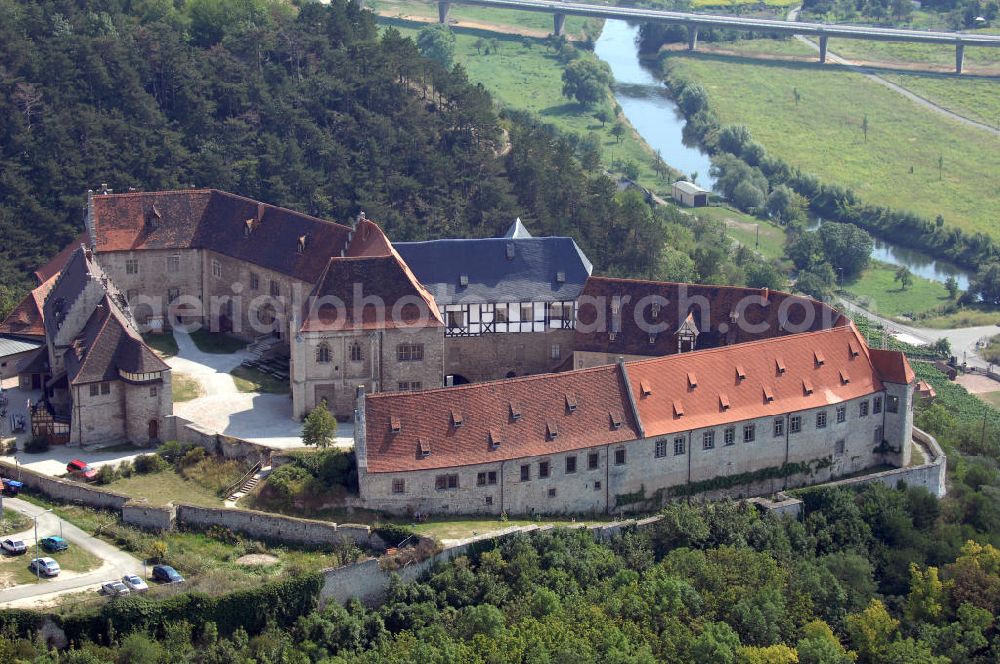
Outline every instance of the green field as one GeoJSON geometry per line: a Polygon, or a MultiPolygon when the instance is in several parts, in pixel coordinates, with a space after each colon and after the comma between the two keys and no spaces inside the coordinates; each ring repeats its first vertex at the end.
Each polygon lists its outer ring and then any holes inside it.
{"type": "MultiPolygon", "coordinates": [[[[42,576],[39,580],[35,573],[28,569],[28,565],[34,557],[33,539],[28,542],[30,547],[29,552],[23,555],[15,556],[0,556],[0,588],[29,583],[46,583],[50,580],[42,576]]],[[[67,550],[53,553],[49,553],[39,550],[39,556],[46,556],[51,557],[57,561],[63,571],[76,572],[84,572],[97,568],[101,563],[100,559],[96,556],[75,545],[71,544],[67,550]]]]}
{"type": "MultiPolygon", "coordinates": [[[[553,18],[549,13],[542,13],[459,5],[450,6],[448,15],[449,21],[458,21],[482,27],[486,25],[503,26],[517,30],[546,34],[551,33],[553,29],[553,18]]],[[[423,2],[419,0],[376,0],[372,2],[366,2],[365,6],[380,15],[399,18],[414,17],[438,20],[438,2],[423,2]]],[[[564,26],[564,34],[576,37],[582,37],[587,19],[583,17],[567,16],[564,26]]]]}
{"type": "Polygon", "coordinates": [[[173,403],[188,401],[203,396],[201,387],[198,381],[190,375],[174,372],[171,379],[173,403]]]}
{"type": "Polygon", "coordinates": [[[902,290],[899,282],[895,281],[896,267],[883,263],[873,263],[860,277],[844,285],[843,289],[850,299],[860,304],[873,313],[887,317],[907,316],[936,308],[950,301],[943,284],[913,275],[913,283],[906,290],[902,290]]]}
{"type": "Polygon", "coordinates": [[[1000,238],[1000,213],[1000,138],[959,124],[905,100],[896,93],[860,75],[814,64],[774,62],[688,53],[668,56],[683,75],[701,83],[709,93],[711,105],[723,124],[745,124],[770,153],[827,181],[852,188],[866,202],[914,212],[932,220],[940,213],[948,224],[1000,238]],[[868,140],[863,137],[862,126],[865,115],[869,123],[868,140]],[[938,157],[944,159],[941,180],[938,171],[938,157]],[[796,105],[793,92],[798,89],[801,101],[796,105]]]}
{"type": "Polygon", "coordinates": [[[772,260],[784,257],[786,236],[783,228],[769,221],[759,219],[741,212],[722,207],[707,207],[695,209],[694,214],[700,218],[707,219],[721,220],[726,224],[728,234],[740,244],[753,249],[766,258],[772,260]]]}
{"type": "MultiPolygon", "coordinates": [[[[849,39],[837,39],[831,38],[828,43],[829,51],[848,59],[892,65],[902,65],[925,64],[952,70],[955,64],[955,50],[952,46],[944,45],[896,42],[883,42],[849,39]]],[[[967,71],[974,71],[978,70],[1000,72],[1000,49],[992,47],[966,47],[964,64],[967,71]]]]}
{"type": "Polygon", "coordinates": [[[987,325],[1000,325],[1000,310],[986,307],[965,307],[954,313],[921,319],[918,324],[922,327],[942,329],[969,327],[987,325]]]}
{"type": "Polygon", "coordinates": [[[934,75],[882,74],[883,78],[895,83],[932,102],[965,117],[978,121],[993,127],[1000,128],[1000,81],[990,79],[934,75]]]}
{"type": "Polygon", "coordinates": [[[146,499],[152,505],[164,505],[173,501],[208,507],[223,507],[223,500],[214,491],[199,483],[186,479],[172,469],[150,474],[133,474],[131,477],[117,480],[105,486],[108,490],[124,494],[136,499],[146,499]]]}

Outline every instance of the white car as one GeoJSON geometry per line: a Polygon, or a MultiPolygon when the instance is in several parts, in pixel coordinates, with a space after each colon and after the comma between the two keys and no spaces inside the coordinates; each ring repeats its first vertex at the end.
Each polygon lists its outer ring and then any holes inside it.
{"type": "Polygon", "coordinates": [[[139,576],[132,574],[124,575],[121,580],[124,585],[128,587],[128,589],[134,592],[144,592],[149,588],[147,583],[139,576]]]}
{"type": "Polygon", "coordinates": [[[42,576],[53,577],[57,575],[62,571],[57,561],[50,557],[33,558],[28,566],[29,570],[42,576]]]}
{"type": "Polygon", "coordinates": [[[130,594],[130,590],[125,584],[120,581],[110,581],[102,584],[98,592],[101,594],[113,597],[120,596],[124,596],[130,594]]]}
{"type": "Polygon", "coordinates": [[[10,539],[8,538],[0,542],[0,547],[5,552],[12,555],[24,554],[27,550],[27,546],[23,540],[15,539],[10,539]]]}

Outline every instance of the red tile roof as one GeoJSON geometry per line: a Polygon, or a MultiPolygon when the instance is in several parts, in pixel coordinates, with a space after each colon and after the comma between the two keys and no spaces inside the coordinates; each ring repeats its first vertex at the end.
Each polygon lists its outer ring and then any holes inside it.
{"type": "Polygon", "coordinates": [[[40,284],[44,283],[59,273],[67,262],[75,250],[84,245],[89,246],[89,235],[85,230],[72,242],[66,246],[43,266],[38,269],[34,273],[40,284]]]}
{"type": "Polygon", "coordinates": [[[808,298],[766,289],[759,289],[622,279],[590,276],[581,296],[574,349],[614,354],[659,356],[677,353],[677,330],[690,314],[699,332],[695,348],[703,349],[822,329],[846,324],[847,319],[827,305],[808,298]],[[651,337],[650,330],[640,329],[638,319],[661,329],[651,337]],[[742,323],[734,325],[731,315],[737,315],[742,323]],[[616,315],[615,301],[621,302],[616,315]],[[616,332],[612,341],[610,331],[616,332]],[[661,297],[658,304],[652,300],[661,297]]]}
{"type": "Polygon", "coordinates": [[[372,256],[386,256],[393,252],[392,245],[379,226],[370,220],[361,219],[354,231],[346,252],[349,257],[372,256]]]}
{"type": "Polygon", "coordinates": [[[366,396],[366,451],[368,472],[391,472],[443,468],[501,461],[563,452],[636,439],[640,435],[629,409],[625,382],[618,366],[609,365],[596,368],[415,392],[378,393],[366,396]],[[431,445],[431,454],[422,459],[418,453],[418,440],[431,445]],[[460,427],[454,427],[453,413],[458,413],[463,421],[460,427]],[[574,410],[567,407],[567,395],[576,402],[574,410]],[[392,420],[398,420],[399,433],[392,433],[392,420]]]}
{"type": "Polygon", "coordinates": [[[626,368],[636,400],[640,420],[647,436],[655,436],[819,407],[855,398],[882,389],[879,373],[867,354],[852,355],[851,343],[865,347],[855,326],[847,325],[831,329],[628,363],[626,368]],[[698,385],[692,388],[686,377],[689,371],[699,375],[698,385]],[[779,353],[787,368],[783,373],[776,370],[779,353]],[[841,381],[841,372],[850,370],[850,383],[841,381]],[[821,352],[826,360],[822,365],[815,362],[816,352],[821,352]],[[737,367],[742,368],[746,378],[738,378],[737,367]],[[675,405],[683,399],[682,413],[675,405]],[[645,397],[641,385],[648,387],[645,397]]]}
{"type": "Polygon", "coordinates": [[[102,195],[94,196],[96,251],[126,251],[130,250],[203,248],[311,283],[318,279],[331,256],[339,256],[346,249],[350,228],[293,211],[217,190],[190,190],[102,195]],[[304,249],[300,251],[300,238],[304,238],[304,249]]]}
{"type": "Polygon", "coordinates": [[[44,337],[45,332],[43,314],[44,300],[57,280],[58,272],[48,279],[25,296],[0,324],[0,334],[7,334],[34,337],[44,337]]]}
{"type": "Polygon", "coordinates": [[[900,384],[911,384],[917,377],[904,353],[897,351],[870,349],[871,359],[884,381],[900,384]]]}
{"type": "Polygon", "coordinates": [[[399,327],[441,327],[443,323],[435,300],[418,282],[396,253],[392,250],[389,255],[372,257],[335,258],[329,260],[328,265],[311,294],[307,311],[301,330],[306,331],[360,329],[375,329],[399,327]],[[364,300],[376,300],[382,304],[381,308],[375,304],[367,304],[364,300]]]}

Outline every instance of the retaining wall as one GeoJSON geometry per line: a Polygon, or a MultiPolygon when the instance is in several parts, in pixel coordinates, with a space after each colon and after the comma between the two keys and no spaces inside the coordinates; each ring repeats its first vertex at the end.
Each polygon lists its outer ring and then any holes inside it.
{"type": "Polygon", "coordinates": [[[21,481],[28,488],[60,501],[73,504],[80,504],[101,509],[121,510],[124,505],[130,501],[130,497],[110,491],[99,489],[76,481],[50,477],[22,467],[17,467],[6,462],[0,462],[0,476],[21,481]]]}
{"type": "Polygon", "coordinates": [[[168,531],[174,529],[176,521],[176,512],[174,506],[157,507],[138,502],[132,502],[123,506],[121,513],[123,522],[146,530],[159,531],[168,531]]]}
{"type": "Polygon", "coordinates": [[[248,510],[201,507],[179,503],[176,507],[176,521],[177,525],[201,528],[220,526],[260,539],[294,542],[312,545],[331,545],[346,539],[364,546],[381,546],[381,540],[373,536],[369,527],[351,524],[340,525],[330,522],[317,521],[248,510]]]}

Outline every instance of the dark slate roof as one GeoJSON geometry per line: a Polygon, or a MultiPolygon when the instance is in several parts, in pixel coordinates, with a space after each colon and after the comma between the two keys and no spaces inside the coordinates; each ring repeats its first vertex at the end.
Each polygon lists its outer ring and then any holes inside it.
{"type": "Polygon", "coordinates": [[[66,246],[47,263],[34,272],[40,284],[43,284],[59,273],[67,262],[75,250],[82,246],[90,246],[89,234],[85,230],[72,242],[66,246]]]}
{"type": "Polygon", "coordinates": [[[593,266],[571,237],[510,238],[453,239],[393,244],[396,249],[422,284],[430,291],[440,305],[463,303],[574,300],[580,295],[593,266]],[[462,276],[468,277],[468,286],[461,286],[462,276]],[[558,273],[563,273],[565,280],[560,283],[558,273]],[[508,251],[512,251],[512,257],[508,259],[508,251]]]}
{"type": "Polygon", "coordinates": [[[117,379],[119,369],[133,373],[155,373],[170,369],[142,340],[109,297],[105,296],[65,355],[65,364],[69,380],[73,385],[117,379]]]}
{"type": "Polygon", "coordinates": [[[57,278],[54,285],[44,301],[43,314],[44,324],[47,336],[54,339],[62,321],[74,303],[86,287],[95,267],[87,257],[82,248],[77,248],[71,255],[57,278]]]}
{"type": "Polygon", "coordinates": [[[18,374],[40,374],[49,373],[50,369],[49,362],[48,349],[43,347],[20,362],[16,369],[18,374]]]}

